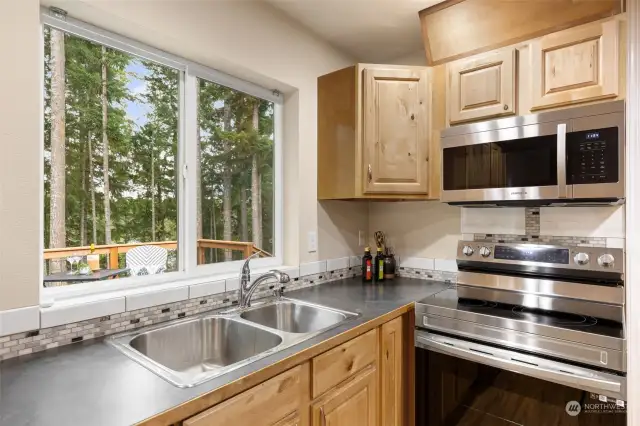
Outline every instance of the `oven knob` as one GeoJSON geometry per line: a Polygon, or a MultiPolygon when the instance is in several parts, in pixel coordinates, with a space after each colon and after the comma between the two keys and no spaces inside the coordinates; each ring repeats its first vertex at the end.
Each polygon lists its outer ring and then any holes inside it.
{"type": "Polygon", "coordinates": [[[482,257],[489,257],[491,254],[491,249],[485,246],[481,247],[479,252],[482,257]]]}
{"type": "Polygon", "coordinates": [[[589,263],[589,257],[587,253],[580,252],[575,255],[574,258],[575,263],[579,265],[585,265],[589,263]]]}
{"type": "Polygon", "coordinates": [[[462,250],[462,253],[467,256],[470,256],[474,253],[474,249],[470,246],[469,245],[465,245],[462,250]]]}
{"type": "Polygon", "coordinates": [[[614,265],[614,256],[610,254],[604,254],[600,256],[599,256],[597,260],[599,265],[602,267],[606,268],[613,267],[614,265]]]}

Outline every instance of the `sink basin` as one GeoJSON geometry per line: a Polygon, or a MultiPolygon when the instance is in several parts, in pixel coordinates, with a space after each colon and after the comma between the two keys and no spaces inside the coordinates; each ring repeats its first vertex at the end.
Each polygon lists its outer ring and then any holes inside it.
{"type": "Polygon", "coordinates": [[[240,317],[256,324],[290,333],[310,333],[325,329],[341,322],[348,318],[350,314],[345,313],[314,305],[298,303],[293,301],[285,300],[268,305],[256,308],[243,312],[240,317]]]}
{"type": "Polygon", "coordinates": [[[269,301],[248,310],[237,308],[219,314],[205,313],[193,318],[174,321],[120,334],[109,338],[108,343],[149,370],[178,387],[192,387],[308,339],[348,319],[357,317],[358,315],[291,299],[269,301]]]}
{"type": "Polygon", "coordinates": [[[234,364],[278,346],[282,341],[281,337],[268,331],[223,317],[209,317],[172,325],[138,335],[129,342],[130,346],[153,361],[174,371],[195,374],[218,369],[234,364]]]}

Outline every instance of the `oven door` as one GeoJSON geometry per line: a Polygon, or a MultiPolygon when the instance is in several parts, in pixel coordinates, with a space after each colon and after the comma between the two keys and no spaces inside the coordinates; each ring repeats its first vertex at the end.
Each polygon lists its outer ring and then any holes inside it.
{"type": "Polygon", "coordinates": [[[554,200],[570,198],[572,194],[566,182],[566,139],[568,122],[562,121],[520,126],[442,138],[442,186],[441,201],[450,203],[522,201],[531,200],[554,200]]]}
{"type": "Polygon", "coordinates": [[[530,355],[420,330],[416,332],[416,425],[443,426],[489,425],[493,426],[536,425],[577,425],[582,424],[616,426],[626,425],[626,403],[623,403],[626,379],[621,376],[558,362],[530,355]],[[579,402],[582,411],[577,418],[566,407],[579,402]]]}

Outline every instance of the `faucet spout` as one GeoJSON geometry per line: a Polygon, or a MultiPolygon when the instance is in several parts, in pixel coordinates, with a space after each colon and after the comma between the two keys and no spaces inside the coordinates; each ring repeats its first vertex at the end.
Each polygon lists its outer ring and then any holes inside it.
{"type": "Polygon", "coordinates": [[[254,292],[260,284],[270,279],[276,279],[279,284],[285,284],[290,281],[290,277],[286,273],[276,270],[272,270],[267,273],[254,280],[253,283],[248,284],[248,282],[241,282],[240,287],[240,296],[239,305],[241,309],[246,308],[251,306],[251,299],[254,292]]]}

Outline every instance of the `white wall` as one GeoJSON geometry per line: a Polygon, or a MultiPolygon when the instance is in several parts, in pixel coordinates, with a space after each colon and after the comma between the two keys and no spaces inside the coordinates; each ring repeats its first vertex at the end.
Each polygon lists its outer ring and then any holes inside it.
{"type": "Polygon", "coordinates": [[[41,183],[39,178],[42,159],[40,155],[41,127],[40,120],[42,96],[42,59],[40,55],[39,5],[37,0],[25,0],[17,1],[3,0],[0,4],[0,55],[3,59],[0,71],[0,291],[0,310],[34,305],[38,303],[39,260],[38,255],[42,238],[39,232],[40,214],[39,204],[41,183]]]}
{"type": "MultiPolygon", "coordinates": [[[[295,263],[316,260],[320,252],[308,253],[306,249],[307,233],[328,224],[329,230],[321,230],[330,249],[346,252],[337,236],[339,231],[325,215],[319,225],[316,189],[316,82],[318,76],[352,64],[351,59],[314,36],[281,13],[261,1],[101,0],[43,0],[43,5],[60,7],[76,18],[205,65],[285,93],[285,261],[295,263]]],[[[3,244],[0,260],[0,310],[38,304],[39,275],[40,225],[40,168],[41,76],[42,60],[40,47],[39,6],[37,0],[3,0],[0,18],[0,54],[3,59],[0,96],[2,159],[0,174],[0,236],[4,242],[11,241],[11,246],[3,244]],[[14,42],[19,34],[21,43],[14,42]]],[[[340,224],[346,228],[360,226],[341,216],[340,224]]],[[[338,207],[334,212],[344,216],[345,211],[338,207]]]]}

